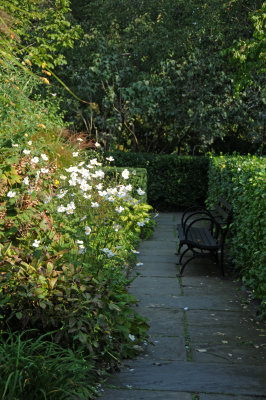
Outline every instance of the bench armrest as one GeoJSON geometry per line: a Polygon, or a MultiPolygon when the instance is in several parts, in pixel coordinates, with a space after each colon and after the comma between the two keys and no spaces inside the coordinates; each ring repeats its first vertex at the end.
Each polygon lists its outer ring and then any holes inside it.
{"type": "Polygon", "coordinates": [[[206,215],[212,217],[211,213],[205,208],[201,206],[192,206],[185,210],[183,214],[181,219],[181,223],[183,230],[184,230],[189,221],[189,219],[198,215],[206,215]]]}

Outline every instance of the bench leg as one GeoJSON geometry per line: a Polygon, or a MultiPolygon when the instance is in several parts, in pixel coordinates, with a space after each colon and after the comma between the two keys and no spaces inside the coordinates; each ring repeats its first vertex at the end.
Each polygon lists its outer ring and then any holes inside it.
{"type": "Polygon", "coordinates": [[[182,260],[184,256],[190,249],[191,248],[187,248],[182,254],[179,260],[178,264],[182,264],[182,260]]]}
{"type": "Polygon", "coordinates": [[[177,277],[181,277],[183,276],[183,272],[186,266],[191,260],[195,258],[195,257],[194,253],[193,256],[186,261],[182,266],[181,270],[179,274],[176,274],[177,277]]]}
{"type": "Polygon", "coordinates": [[[176,255],[179,255],[182,247],[184,245],[180,243],[179,244],[179,245],[176,255]]]}
{"type": "MultiPolygon", "coordinates": [[[[222,250],[221,252],[220,259],[220,263],[218,264],[220,264],[222,276],[226,275],[224,273],[224,255],[222,250]]],[[[218,254],[217,255],[218,257],[218,254]]]]}

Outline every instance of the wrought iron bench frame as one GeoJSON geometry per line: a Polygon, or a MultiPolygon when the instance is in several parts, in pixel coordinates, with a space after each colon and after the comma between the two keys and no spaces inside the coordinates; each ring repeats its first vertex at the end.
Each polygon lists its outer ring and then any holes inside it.
{"type": "Polygon", "coordinates": [[[179,246],[177,254],[180,255],[179,262],[176,264],[181,266],[180,273],[176,276],[182,277],[186,265],[193,259],[197,257],[204,258],[212,258],[217,262],[221,269],[222,274],[224,277],[224,251],[225,241],[229,226],[232,220],[232,205],[220,197],[217,203],[211,210],[209,210],[203,207],[194,206],[187,209],[184,212],[181,219],[181,224],[176,225],[179,237],[179,246]],[[192,256],[182,264],[183,256],[190,251],[192,252],[192,256]],[[180,256],[181,249],[185,244],[187,248],[180,256]],[[200,227],[197,225],[203,223],[207,225],[204,227],[200,227]]]}

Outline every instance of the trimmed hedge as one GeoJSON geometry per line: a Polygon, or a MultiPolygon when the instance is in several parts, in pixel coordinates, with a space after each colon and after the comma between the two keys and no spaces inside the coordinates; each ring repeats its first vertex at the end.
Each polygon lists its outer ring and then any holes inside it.
{"type": "Polygon", "coordinates": [[[209,159],[206,157],[199,157],[168,155],[163,155],[144,153],[118,152],[112,152],[111,154],[115,159],[114,164],[119,167],[147,168],[147,183],[148,203],[156,209],[161,211],[166,210],[173,210],[182,209],[197,204],[204,204],[207,195],[208,175],[208,169],[209,159]]]}
{"type": "Polygon", "coordinates": [[[230,228],[230,254],[233,262],[242,277],[243,283],[252,290],[253,295],[261,301],[261,311],[266,315],[266,248],[265,244],[266,230],[266,203],[265,199],[266,193],[266,174],[265,169],[266,163],[266,159],[253,156],[239,156],[235,157],[216,157],[211,159],[209,170],[209,186],[207,203],[210,205],[216,202],[217,198],[221,196],[228,200],[233,206],[233,221],[230,228]]]}
{"type": "Polygon", "coordinates": [[[147,203],[147,170],[144,168],[119,167],[118,167],[109,166],[111,167],[104,167],[105,176],[109,177],[112,179],[117,179],[118,182],[122,184],[131,184],[133,188],[132,194],[134,198],[138,199],[142,202],[147,203]],[[129,178],[125,181],[121,176],[122,172],[127,168],[129,172],[129,178]],[[143,195],[138,195],[137,190],[139,187],[146,193],[143,195]]]}

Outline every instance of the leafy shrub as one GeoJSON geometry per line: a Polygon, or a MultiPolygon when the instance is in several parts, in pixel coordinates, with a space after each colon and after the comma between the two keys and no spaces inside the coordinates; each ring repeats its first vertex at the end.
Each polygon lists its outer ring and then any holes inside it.
{"type": "Polygon", "coordinates": [[[261,309],[265,314],[266,310],[266,281],[265,258],[266,251],[265,246],[265,232],[266,230],[265,217],[266,208],[265,197],[266,190],[265,185],[265,158],[261,158],[253,156],[239,156],[235,157],[217,157],[211,159],[209,173],[209,180],[208,203],[211,204],[215,202],[218,197],[223,197],[233,204],[233,221],[230,230],[230,254],[236,268],[242,277],[243,283],[252,290],[253,295],[261,300],[261,309]]]}
{"type": "MultiPolygon", "coordinates": [[[[26,77],[19,71],[17,77],[12,68],[0,77],[7,90],[0,99],[5,104],[1,109],[0,160],[0,329],[15,331],[37,328],[39,332],[31,331],[31,339],[36,339],[38,335],[53,331],[51,336],[56,343],[76,351],[81,348],[95,367],[101,371],[119,362],[122,357],[134,356],[139,350],[138,344],[146,337],[147,322],[132,309],[137,299],[127,293],[127,270],[135,264],[135,248],[142,236],[150,234],[153,224],[149,214],[151,207],[140,200],[145,194],[141,192],[136,199],[132,196],[133,187],[128,181],[137,179],[130,171],[120,170],[118,180],[106,177],[96,152],[91,152],[85,156],[83,149],[89,146],[84,135],[73,136],[73,140],[63,131],[58,130],[62,121],[60,117],[49,115],[42,100],[29,100],[31,92],[31,77],[26,77]]],[[[110,169],[110,159],[105,169],[110,169]]],[[[143,180],[146,174],[142,171],[143,180]]]]}
{"type": "Polygon", "coordinates": [[[180,209],[197,204],[203,204],[206,198],[208,179],[207,175],[208,171],[208,158],[204,157],[195,157],[171,155],[163,155],[143,153],[119,152],[112,152],[115,159],[115,165],[120,167],[146,168],[148,177],[147,182],[147,189],[148,203],[157,209],[162,210],[180,209]]]}
{"type": "Polygon", "coordinates": [[[22,400],[26,399],[31,400],[41,399],[48,400],[58,400],[78,398],[81,400],[89,399],[96,390],[93,384],[93,380],[95,380],[96,372],[91,361],[85,356],[81,350],[72,351],[71,349],[65,349],[54,343],[48,340],[48,335],[40,336],[34,340],[26,337],[33,332],[26,331],[22,333],[8,333],[2,332],[0,339],[0,393],[1,399],[10,400],[22,400]]]}
{"type": "MultiPolygon", "coordinates": [[[[103,180],[104,174],[97,159],[91,159],[87,167],[83,166],[84,161],[65,169],[66,175],[60,175],[53,179],[54,172],[46,155],[38,157],[32,152],[24,162],[31,167],[31,174],[25,176],[18,173],[19,181],[3,188],[2,201],[3,214],[2,235],[8,245],[1,245],[1,260],[0,298],[2,302],[2,314],[13,329],[37,327],[42,331],[57,329],[56,339],[62,343],[82,343],[92,354],[111,355],[114,351],[116,359],[130,345],[129,334],[135,331],[135,336],[141,337],[146,328],[146,323],[128,307],[136,301],[126,293],[125,288],[128,282],[123,274],[124,265],[138,240],[143,226],[148,225],[150,220],[148,213],[150,206],[140,203],[129,194],[132,190],[131,185],[109,186],[110,182],[103,180]],[[39,164],[39,169],[35,168],[35,164],[39,164]],[[46,167],[41,165],[46,162],[46,167]]],[[[122,180],[127,183],[128,173],[126,169],[122,180]]],[[[73,161],[78,154],[74,153],[73,161]]]]}

